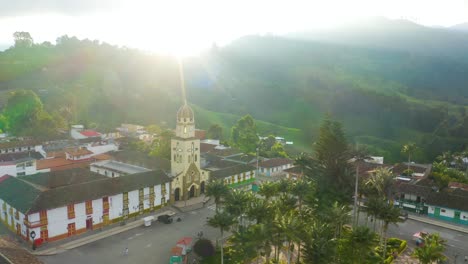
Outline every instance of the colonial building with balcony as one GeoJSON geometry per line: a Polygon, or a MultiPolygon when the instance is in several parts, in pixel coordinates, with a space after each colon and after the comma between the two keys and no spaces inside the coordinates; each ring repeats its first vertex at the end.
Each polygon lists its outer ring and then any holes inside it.
{"type": "Polygon", "coordinates": [[[14,177],[7,175],[0,178],[0,220],[25,240],[31,242],[31,232],[35,232],[35,244],[58,240],[79,234],[134,216],[157,209],[163,206],[169,201],[170,189],[170,179],[162,170],[153,170],[126,175],[122,177],[107,177],[85,169],[73,169],[26,176],[14,177]]]}

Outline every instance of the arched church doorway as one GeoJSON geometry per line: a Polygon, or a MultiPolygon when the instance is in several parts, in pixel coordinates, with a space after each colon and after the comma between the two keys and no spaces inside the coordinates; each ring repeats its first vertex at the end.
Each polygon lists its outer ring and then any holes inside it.
{"type": "Polygon", "coordinates": [[[192,185],[189,192],[189,198],[193,198],[195,195],[195,187],[196,186],[192,185]]]}
{"type": "Polygon", "coordinates": [[[200,185],[200,193],[203,194],[205,193],[205,181],[202,181],[200,185]]]}
{"type": "Polygon", "coordinates": [[[174,191],[174,199],[175,201],[179,201],[180,199],[180,188],[176,188],[174,191]]]}

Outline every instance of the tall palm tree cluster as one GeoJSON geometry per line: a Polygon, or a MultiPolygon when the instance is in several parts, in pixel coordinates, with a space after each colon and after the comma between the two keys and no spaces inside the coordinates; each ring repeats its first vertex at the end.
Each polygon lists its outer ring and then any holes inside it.
{"type": "Polygon", "coordinates": [[[219,245],[221,250],[222,259],[221,263],[350,263],[376,263],[372,252],[378,242],[377,237],[368,227],[361,227],[353,229],[346,225],[350,222],[350,207],[336,202],[327,210],[319,209],[315,182],[302,179],[297,181],[264,182],[257,193],[227,188],[221,182],[215,181],[207,184],[207,195],[213,197],[216,204],[216,214],[208,220],[208,224],[220,230],[221,236],[219,245]],[[229,237],[223,237],[229,232],[229,237]]]}

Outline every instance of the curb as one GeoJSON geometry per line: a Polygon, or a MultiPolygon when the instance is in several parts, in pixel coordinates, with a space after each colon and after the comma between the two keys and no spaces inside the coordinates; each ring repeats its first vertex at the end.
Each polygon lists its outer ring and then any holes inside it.
{"type": "Polygon", "coordinates": [[[447,223],[444,223],[420,217],[409,215],[408,214],[408,219],[411,219],[417,221],[422,222],[433,225],[460,232],[468,234],[468,228],[466,228],[459,226],[451,225],[447,223]]]}

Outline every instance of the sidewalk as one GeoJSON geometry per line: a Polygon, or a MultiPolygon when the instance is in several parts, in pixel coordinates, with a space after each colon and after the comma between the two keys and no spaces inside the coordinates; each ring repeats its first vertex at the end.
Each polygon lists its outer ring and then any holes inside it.
{"type": "MultiPolygon", "coordinates": [[[[52,255],[61,253],[67,250],[73,249],[81,246],[87,244],[91,243],[98,240],[124,232],[128,230],[136,228],[143,225],[142,218],[149,215],[145,215],[132,222],[128,223],[124,225],[119,225],[111,228],[104,231],[99,231],[96,233],[83,237],[74,240],[67,243],[57,245],[46,249],[33,251],[32,253],[35,255],[52,255]]],[[[173,210],[166,210],[161,212],[154,214],[155,220],[159,215],[168,214],[174,214],[173,210]]]]}
{"type": "Polygon", "coordinates": [[[421,222],[441,227],[461,232],[466,233],[468,234],[468,227],[465,227],[461,225],[452,224],[450,223],[444,222],[430,218],[426,216],[417,216],[413,214],[409,214],[408,217],[410,219],[421,222]]]}

